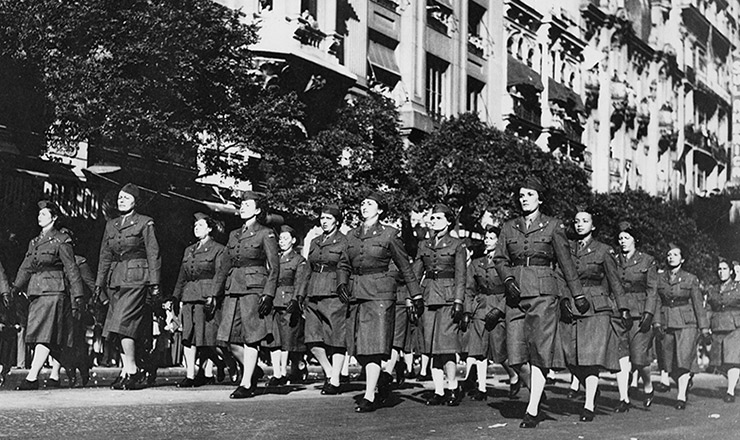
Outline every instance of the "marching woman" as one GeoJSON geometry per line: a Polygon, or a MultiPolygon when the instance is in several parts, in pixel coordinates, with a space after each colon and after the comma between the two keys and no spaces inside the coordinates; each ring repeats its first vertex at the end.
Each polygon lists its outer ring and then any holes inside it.
{"type": "Polygon", "coordinates": [[[566,348],[566,363],[580,383],[585,384],[585,401],[580,420],[586,422],[594,421],[594,401],[597,390],[600,370],[619,371],[618,347],[619,341],[611,326],[614,306],[612,296],[623,297],[617,266],[613,251],[609,246],[594,239],[593,234],[595,229],[593,213],[588,210],[581,210],[575,215],[574,226],[578,239],[570,243],[572,256],[582,285],[584,294],[593,306],[585,313],[576,313],[569,305],[568,299],[563,299],[566,305],[561,311],[567,316],[560,316],[564,321],[572,323],[570,329],[571,339],[563,341],[566,348]]]}
{"type": "Polygon", "coordinates": [[[713,340],[710,355],[710,364],[726,374],[728,380],[727,385],[727,391],[723,399],[727,403],[735,402],[735,389],[740,377],[740,282],[735,281],[735,268],[723,259],[719,264],[717,273],[720,281],[720,285],[712,287],[707,298],[707,302],[711,311],[711,328],[713,340]]]}
{"type": "Polygon", "coordinates": [[[309,271],[306,260],[293,249],[297,239],[295,229],[287,225],[281,225],[278,243],[281,252],[280,259],[280,273],[273,311],[273,328],[277,334],[273,343],[269,345],[273,370],[273,377],[268,381],[268,386],[278,386],[287,384],[288,379],[287,370],[287,364],[290,355],[295,372],[303,356],[305,349],[303,334],[304,328],[301,299],[305,297],[305,289],[308,281],[309,271]]]}
{"type": "Polygon", "coordinates": [[[355,357],[365,370],[366,374],[365,394],[356,407],[356,412],[364,413],[374,411],[380,402],[376,402],[376,385],[380,401],[386,399],[393,377],[386,371],[381,372],[381,362],[389,358],[393,346],[396,294],[395,271],[389,269],[391,259],[406,282],[406,289],[417,307],[423,307],[421,293],[397,229],[379,223],[380,218],[387,212],[388,207],[382,194],[375,192],[369,195],[361,202],[360,209],[362,224],[348,233],[346,251],[342,253],[339,263],[337,292],[343,304],[352,301],[350,321],[348,325],[348,337],[349,353],[355,357]]]}
{"type": "Polygon", "coordinates": [[[662,350],[658,355],[663,357],[663,363],[669,373],[677,384],[678,392],[675,409],[685,410],[688,386],[692,369],[696,372],[697,365],[697,345],[700,331],[705,344],[709,345],[711,341],[709,330],[709,324],[703,304],[703,298],[699,288],[699,281],[696,276],[683,270],[682,266],[685,260],[681,246],[670,244],[666,259],[668,270],[658,273],[657,291],[661,302],[660,312],[655,321],[656,336],[662,340],[662,350]]]}
{"type": "Polygon", "coordinates": [[[474,260],[468,270],[468,276],[467,289],[472,298],[470,310],[472,317],[471,323],[467,331],[471,333],[468,347],[468,358],[474,358],[474,364],[477,370],[477,391],[472,395],[473,400],[487,400],[486,379],[488,361],[500,364],[509,375],[510,384],[509,397],[513,398],[517,395],[521,387],[521,382],[517,374],[509,367],[506,347],[505,306],[505,290],[504,285],[495,268],[493,260],[500,230],[493,226],[487,226],[484,235],[484,256],[474,260]]]}
{"type": "Polygon", "coordinates": [[[306,301],[299,295],[299,301],[304,303],[305,323],[304,339],[311,352],[323,369],[326,378],[321,394],[335,395],[340,393],[340,375],[345,356],[347,344],[347,322],[348,318],[347,307],[339,298],[337,288],[337,268],[341,255],[346,251],[347,237],[338,230],[343,218],[338,205],[324,205],[321,210],[319,220],[322,233],[310,242],[307,259],[312,270],[306,291],[306,301]]]}
{"type": "MultiPolygon", "coordinates": [[[[225,247],[213,239],[213,235],[224,229],[220,224],[204,213],[199,212],[194,214],[195,219],[193,229],[195,237],[198,241],[185,249],[173,295],[173,300],[181,303],[183,353],[186,365],[186,377],[176,385],[181,388],[187,388],[203,385],[213,380],[212,373],[213,359],[218,359],[216,348],[216,337],[219,323],[216,315],[215,278],[223,263],[225,247]],[[200,357],[204,375],[201,380],[196,379],[195,365],[197,357],[200,357]]],[[[172,306],[168,303],[167,308],[172,306]]]]}
{"type": "Polygon", "coordinates": [[[38,224],[41,228],[41,233],[31,241],[10,293],[12,298],[24,288],[29,298],[28,320],[25,339],[26,343],[35,345],[31,367],[25,379],[16,389],[21,390],[35,390],[39,388],[38,375],[49,355],[61,360],[73,355],[70,351],[74,344],[73,321],[81,319],[83,308],[83,285],[69,237],[55,229],[55,223],[59,216],[59,208],[51,202],[41,200],[38,204],[38,224]]]}
{"type": "Polygon", "coordinates": [[[464,303],[467,272],[467,249],[462,240],[451,236],[449,232],[454,220],[454,212],[444,204],[438,204],[433,207],[430,220],[431,226],[431,237],[420,243],[416,259],[413,266],[415,276],[422,281],[423,301],[427,309],[421,318],[423,331],[424,343],[423,352],[431,357],[431,372],[435,392],[425,403],[430,406],[445,404],[452,406],[459,405],[463,397],[456,378],[456,355],[462,352],[460,326],[464,316],[464,303]]]}
{"type": "Polygon", "coordinates": [[[618,224],[618,234],[619,254],[617,258],[618,271],[623,292],[615,291],[615,300],[619,307],[619,317],[615,317],[612,321],[613,328],[619,338],[619,358],[620,370],[616,376],[621,401],[614,411],[620,413],[627,412],[631,407],[628,391],[630,374],[633,369],[638,371],[643,381],[644,399],[643,403],[646,408],[651,406],[654,394],[650,373],[651,358],[649,353],[653,335],[652,330],[653,317],[657,311],[658,299],[656,291],[657,279],[657,268],[653,257],[636,249],[639,238],[636,231],[629,222],[623,221],[618,224]]]}
{"type": "Polygon", "coordinates": [[[561,367],[554,355],[559,339],[558,331],[559,311],[559,287],[554,266],[559,266],[567,285],[566,294],[570,294],[579,313],[584,314],[589,310],[590,304],[583,294],[577,271],[572,260],[563,224],[560,220],[542,214],[540,210],[544,188],[541,182],[536,177],[528,177],[520,187],[518,194],[523,216],[505,223],[501,232],[494,257],[496,268],[505,285],[507,306],[506,312],[507,350],[509,362],[521,376],[526,373],[526,363],[530,368],[529,378],[530,399],[520,428],[535,428],[540,421],[539,404],[545,387],[548,370],[554,367],[561,367]]]}
{"type": "Polygon", "coordinates": [[[118,193],[117,205],[120,216],[107,222],[101,246],[95,292],[95,299],[103,298],[103,290],[107,289],[109,307],[103,331],[104,338],[118,338],[122,349],[122,367],[121,374],[112,387],[116,389],[135,389],[143,377],[143,373],[137,364],[137,350],[144,351],[143,342],[151,331],[151,308],[162,304],[159,286],[161,263],[158,243],[156,238],[153,219],[135,212],[136,204],[140,194],[138,187],[128,182],[118,193]]]}
{"type": "Polygon", "coordinates": [[[222,309],[222,317],[216,338],[229,344],[232,352],[243,367],[243,373],[240,384],[229,397],[233,399],[251,398],[256,394],[256,372],[259,345],[263,342],[272,340],[269,321],[278,280],[280,266],[277,241],[273,230],[264,225],[267,215],[266,207],[258,193],[247,191],[243,194],[239,210],[239,214],[244,223],[242,227],[231,232],[229,238],[223,263],[217,273],[212,296],[225,296],[222,309]]]}

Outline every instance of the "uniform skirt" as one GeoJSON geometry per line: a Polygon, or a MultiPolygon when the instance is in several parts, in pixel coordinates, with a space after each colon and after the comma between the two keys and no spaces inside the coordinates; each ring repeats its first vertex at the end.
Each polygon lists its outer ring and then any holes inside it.
{"type": "Polygon", "coordinates": [[[699,328],[677,328],[675,329],[667,329],[665,336],[662,341],[662,349],[658,356],[662,356],[666,370],[672,375],[689,371],[694,372],[698,372],[697,353],[697,346],[699,335],[699,328]]]}
{"type": "Polygon", "coordinates": [[[350,355],[359,356],[381,355],[387,358],[391,352],[394,336],[394,325],[396,314],[396,307],[395,300],[360,300],[352,304],[350,322],[348,326],[348,350],[350,355]]]}
{"type": "Polygon", "coordinates": [[[305,343],[322,343],[330,347],[343,348],[347,348],[347,324],[349,317],[348,310],[348,306],[340,301],[337,297],[311,297],[305,304],[305,343]]]}
{"type": "Polygon", "coordinates": [[[222,317],[218,330],[217,337],[218,340],[232,344],[247,344],[251,345],[258,344],[263,341],[270,342],[273,337],[269,324],[271,317],[260,317],[258,311],[260,295],[252,294],[238,296],[226,296],[223,304],[222,317]]]}
{"type": "Polygon", "coordinates": [[[616,317],[611,318],[612,329],[616,336],[618,341],[618,358],[628,357],[633,366],[642,367],[650,365],[652,361],[652,357],[650,351],[652,345],[653,337],[652,330],[645,333],[639,332],[639,318],[633,318],[633,327],[628,331],[623,325],[620,319],[616,317]]]}
{"type": "Polygon", "coordinates": [[[457,324],[453,323],[452,316],[452,305],[443,305],[441,306],[429,306],[421,317],[424,340],[423,353],[432,355],[439,354],[455,354],[462,352],[461,339],[461,333],[457,324]]]}
{"type": "Polygon", "coordinates": [[[487,351],[487,358],[492,362],[500,364],[508,360],[506,328],[505,322],[501,321],[492,330],[487,332],[487,338],[488,342],[487,351]]]}
{"type": "Polygon", "coordinates": [[[725,366],[736,367],[740,366],[740,328],[730,332],[715,332],[711,335],[713,339],[710,352],[710,365],[717,367],[721,367],[725,366]]]}
{"type": "Polygon", "coordinates": [[[72,347],[74,342],[73,327],[73,322],[69,297],[64,292],[52,295],[34,296],[29,297],[28,319],[25,337],[25,342],[31,344],[45,344],[59,348],[72,347]]]}
{"type": "Polygon", "coordinates": [[[187,346],[204,347],[211,347],[216,346],[217,334],[219,325],[216,319],[207,320],[206,317],[204,303],[198,302],[192,303],[188,302],[183,304],[181,309],[182,321],[182,337],[183,345],[187,346]]]}
{"type": "Polygon", "coordinates": [[[130,338],[139,338],[144,330],[143,326],[151,327],[151,322],[145,322],[145,306],[148,287],[143,285],[135,287],[122,287],[115,289],[111,289],[108,293],[110,301],[106,319],[103,330],[103,336],[107,338],[114,334],[130,338]]]}
{"type": "Polygon", "coordinates": [[[468,357],[486,357],[488,350],[488,331],[485,330],[485,323],[483,320],[474,317],[471,321],[466,331],[461,333],[461,338],[462,352],[467,354],[468,357]]]}
{"type": "Polygon", "coordinates": [[[619,361],[619,339],[612,329],[611,322],[611,313],[606,312],[587,316],[577,317],[574,323],[570,325],[569,331],[561,331],[561,339],[565,348],[566,362],[573,366],[596,366],[609,371],[616,371],[620,370],[619,361]]]}
{"type": "Polygon", "coordinates": [[[273,343],[268,345],[269,348],[278,348],[284,351],[295,352],[306,352],[304,340],[304,329],[305,321],[301,315],[295,315],[287,312],[286,308],[275,308],[272,313],[272,326],[275,339],[273,343]]]}
{"type": "Polygon", "coordinates": [[[416,348],[412,333],[417,326],[410,322],[406,305],[396,304],[395,311],[394,333],[393,340],[393,348],[403,351],[405,353],[413,353],[416,348]]]}
{"type": "Polygon", "coordinates": [[[540,368],[565,368],[558,328],[559,317],[558,296],[543,296],[522,298],[518,307],[514,308],[507,305],[506,316],[506,344],[509,363],[513,365],[520,365],[528,362],[540,368]],[[522,309],[526,309],[525,313],[522,309]]]}

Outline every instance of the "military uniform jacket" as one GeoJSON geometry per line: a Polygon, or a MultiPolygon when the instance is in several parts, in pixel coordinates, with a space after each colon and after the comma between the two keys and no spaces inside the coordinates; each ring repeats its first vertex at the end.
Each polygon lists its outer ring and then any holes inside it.
{"type": "Polygon", "coordinates": [[[661,312],[658,316],[658,323],[667,328],[709,328],[709,324],[703,304],[703,298],[699,288],[699,282],[696,276],[679,268],[672,282],[670,278],[670,271],[661,271],[658,275],[657,291],[661,304],[661,312]]]}
{"type": "Polygon", "coordinates": [[[5,293],[10,291],[10,287],[9,282],[7,278],[7,276],[1,263],[0,264],[0,293],[5,293]]]}
{"type": "Polygon", "coordinates": [[[86,302],[93,294],[95,287],[95,276],[87,260],[84,256],[75,255],[75,262],[78,267],[83,285],[84,298],[86,302]]]}
{"type": "Polygon", "coordinates": [[[307,284],[310,272],[307,262],[304,257],[292,249],[288,252],[284,253],[280,256],[280,273],[275,301],[273,305],[276,307],[287,307],[289,302],[295,297],[304,297],[307,284]]]}
{"type": "Polygon", "coordinates": [[[217,287],[215,280],[217,274],[223,263],[225,252],[225,247],[209,238],[204,244],[196,243],[186,248],[183,256],[177,281],[173,293],[173,297],[176,301],[189,302],[203,302],[210,296],[216,296],[213,290],[217,287]]]}
{"type": "Polygon", "coordinates": [[[388,268],[391,260],[395,263],[396,269],[405,280],[407,290],[412,297],[422,295],[417,280],[412,271],[408,256],[398,235],[398,229],[377,223],[364,232],[362,226],[355,228],[348,233],[346,251],[342,253],[339,263],[338,280],[340,284],[351,282],[352,298],[364,300],[396,300],[396,286],[395,271],[388,268]]]}
{"type": "Polygon", "coordinates": [[[270,228],[256,222],[247,228],[243,227],[231,232],[226,248],[226,253],[223,263],[217,273],[213,296],[221,296],[225,294],[231,296],[236,296],[252,294],[275,296],[280,267],[277,241],[274,231],[270,228]],[[225,288],[221,289],[225,282],[225,288]]]}
{"type": "Polygon", "coordinates": [[[657,269],[654,257],[636,250],[632,258],[627,258],[622,254],[618,254],[617,261],[619,276],[623,291],[623,296],[619,297],[617,292],[615,299],[620,309],[629,310],[632,317],[640,317],[645,311],[657,316],[658,306],[658,297],[656,292],[657,280],[657,269]]]}
{"type": "Polygon", "coordinates": [[[561,270],[569,291],[574,297],[582,294],[582,288],[570,251],[563,224],[560,220],[540,213],[533,220],[528,230],[523,216],[506,222],[501,230],[494,259],[499,276],[504,280],[512,276],[518,283],[523,297],[533,297],[543,295],[559,295],[558,281],[554,270],[557,262],[561,270]]]}
{"type": "Polygon", "coordinates": [[[468,268],[467,275],[467,298],[465,306],[465,310],[474,314],[475,317],[484,318],[487,313],[494,309],[505,311],[505,288],[502,280],[499,276],[493,261],[493,252],[489,255],[473,260],[468,268]]]}
{"type": "Polygon", "coordinates": [[[306,290],[307,297],[327,297],[336,296],[337,274],[338,265],[342,254],[346,250],[347,242],[346,236],[338,231],[336,231],[329,236],[323,234],[315,238],[311,241],[307,260],[311,270],[310,278],[306,290]]]}
{"type": "Polygon", "coordinates": [[[461,239],[450,236],[449,233],[438,239],[434,237],[425,240],[420,243],[416,259],[413,265],[413,271],[417,278],[421,280],[421,286],[424,297],[424,304],[432,306],[450,304],[454,302],[464,303],[467,278],[467,251],[464,243],[461,239]]]}
{"type": "Polygon", "coordinates": [[[69,236],[54,229],[50,229],[46,234],[40,235],[31,240],[25,257],[18,271],[14,285],[21,288],[27,285],[26,292],[30,296],[37,296],[56,295],[69,289],[72,299],[82,299],[84,295],[82,281],[71,244],[69,236]]]}
{"type": "Polygon", "coordinates": [[[145,285],[158,285],[160,281],[161,260],[152,218],[134,212],[130,214],[113,219],[107,222],[101,246],[96,286],[107,286],[111,288],[128,287],[135,287],[145,285]]]}
{"type": "Polygon", "coordinates": [[[622,309],[627,306],[620,307],[622,298],[624,297],[617,266],[613,251],[609,246],[596,240],[591,239],[585,243],[584,247],[580,247],[578,241],[571,241],[570,244],[572,256],[582,285],[584,293],[592,305],[584,316],[591,316],[598,312],[614,311],[615,308],[622,309]]]}
{"type": "Polygon", "coordinates": [[[740,328],[740,282],[734,281],[729,281],[717,286],[713,286],[708,295],[707,299],[707,303],[711,312],[711,317],[710,321],[712,331],[727,332],[740,328]]]}

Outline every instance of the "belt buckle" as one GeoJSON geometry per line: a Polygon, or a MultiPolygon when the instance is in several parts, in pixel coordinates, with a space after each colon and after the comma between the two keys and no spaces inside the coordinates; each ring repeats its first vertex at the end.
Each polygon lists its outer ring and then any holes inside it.
{"type": "Polygon", "coordinates": [[[319,264],[319,270],[316,272],[320,273],[323,273],[326,266],[323,264],[319,264]]]}
{"type": "Polygon", "coordinates": [[[526,266],[529,267],[530,265],[530,258],[532,257],[528,256],[526,258],[526,266]]]}

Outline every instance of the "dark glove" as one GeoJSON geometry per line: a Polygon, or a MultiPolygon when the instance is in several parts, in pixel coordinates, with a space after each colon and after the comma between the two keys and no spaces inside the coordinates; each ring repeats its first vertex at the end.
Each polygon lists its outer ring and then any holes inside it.
{"type": "Polygon", "coordinates": [[[406,306],[406,310],[408,321],[412,324],[416,324],[418,321],[418,316],[415,310],[413,303],[409,304],[411,305],[406,306]]]}
{"type": "Polygon", "coordinates": [[[708,329],[703,329],[702,332],[701,338],[701,342],[704,346],[708,346],[712,344],[712,336],[709,332],[708,329]]]}
{"type": "Polygon", "coordinates": [[[413,311],[415,315],[417,320],[423,315],[425,308],[425,306],[424,301],[422,296],[419,296],[413,299],[412,298],[412,303],[413,311]]]}
{"type": "Polygon", "coordinates": [[[72,302],[72,309],[71,311],[73,319],[77,321],[80,321],[82,317],[82,300],[80,299],[74,299],[72,302]]]}
{"type": "Polygon", "coordinates": [[[153,306],[160,306],[162,303],[162,297],[159,285],[154,284],[156,285],[151,285],[150,290],[151,302],[153,306]]]}
{"type": "Polygon", "coordinates": [[[452,316],[453,323],[458,324],[461,322],[464,314],[464,308],[463,304],[459,303],[455,302],[457,303],[453,303],[452,312],[451,316],[452,316]]]}
{"type": "Polygon", "coordinates": [[[519,303],[521,295],[521,291],[519,286],[517,282],[514,277],[507,277],[504,282],[507,299],[515,306],[519,303]]]}
{"type": "Polygon", "coordinates": [[[258,311],[260,319],[266,316],[271,312],[273,305],[273,298],[268,295],[262,295],[259,301],[259,306],[258,311]]]}
{"type": "Polygon", "coordinates": [[[662,340],[665,336],[665,331],[661,325],[657,325],[653,327],[654,337],[659,340],[662,340]]]}
{"type": "Polygon", "coordinates": [[[339,284],[336,289],[337,294],[341,302],[345,304],[349,303],[350,296],[350,292],[348,286],[345,284],[339,284]]]}
{"type": "Polygon", "coordinates": [[[559,303],[560,311],[560,320],[565,323],[569,324],[573,322],[574,316],[571,306],[569,298],[565,297],[561,298],[559,303]]]}
{"type": "Polygon", "coordinates": [[[207,321],[208,321],[212,320],[215,316],[216,306],[216,301],[215,297],[211,296],[210,296],[205,299],[207,300],[206,301],[204,307],[205,317],[207,321]]]}
{"type": "Polygon", "coordinates": [[[459,325],[459,329],[464,332],[466,332],[472,320],[472,314],[470,313],[464,313],[459,325]]]}
{"type": "Polygon", "coordinates": [[[576,297],[575,296],[574,301],[575,307],[579,314],[583,315],[584,314],[590,309],[590,303],[587,298],[583,295],[580,295],[576,297]]]}
{"type": "Polygon", "coordinates": [[[11,304],[12,298],[11,294],[8,290],[8,292],[3,292],[2,295],[2,302],[5,309],[9,309],[11,304]]]}
{"type": "Polygon", "coordinates": [[[500,321],[504,319],[506,313],[496,308],[494,308],[486,314],[485,319],[485,329],[489,331],[493,330],[500,321]]]}
{"type": "Polygon", "coordinates": [[[627,331],[631,330],[633,326],[633,321],[629,310],[627,309],[621,311],[621,317],[620,315],[621,322],[624,327],[627,331]]]}
{"type": "Polygon", "coordinates": [[[102,290],[103,290],[102,286],[95,286],[93,294],[91,301],[93,304],[102,301],[102,290]]]}
{"type": "Polygon", "coordinates": [[[644,312],[641,319],[639,323],[639,330],[641,333],[645,333],[649,332],[652,325],[653,318],[653,314],[648,312],[644,312]]]}
{"type": "Polygon", "coordinates": [[[300,304],[298,300],[299,299],[294,298],[289,301],[289,302],[287,306],[286,311],[288,314],[295,314],[300,312],[300,304]]]}

